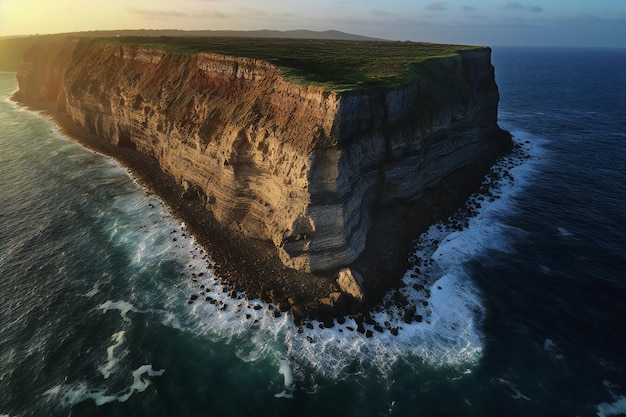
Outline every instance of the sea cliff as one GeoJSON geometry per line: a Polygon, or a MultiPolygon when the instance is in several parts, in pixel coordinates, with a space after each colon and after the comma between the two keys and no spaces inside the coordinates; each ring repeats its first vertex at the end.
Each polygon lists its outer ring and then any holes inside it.
{"type": "MultiPolygon", "coordinates": [[[[114,42],[67,39],[38,45],[25,54],[18,73],[19,89],[17,100],[54,100],[57,110],[93,134],[118,147],[148,155],[182,187],[181,199],[197,201],[220,223],[244,237],[272,242],[283,264],[295,270],[330,275],[354,263],[365,250],[372,226],[387,208],[418,204],[426,191],[437,187],[444,178],[462,169],[475,168],[481,172],[511,146],[510,137],[497,126],[498,93],[489,48],[466,49],[450,56],[428,59],[414,66],[415,77],[394,86],[335,91],[313,83],[300,83],[285,77],[284,68],[260,59],[208,53],[184,53],[114,42]]],[[[406,259],[408,252],[393,256],[406,259]]]]}

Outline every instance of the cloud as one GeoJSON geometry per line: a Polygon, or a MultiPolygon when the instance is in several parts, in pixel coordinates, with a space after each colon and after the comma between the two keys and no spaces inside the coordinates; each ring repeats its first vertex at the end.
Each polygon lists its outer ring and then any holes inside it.
{"type": "Polygon", "coordinates": [[[441,11],[446,10],[446,4],[443,2],[439,1],[435,1],[426,6],[426,10],[433,11],[441,11]]]}
{"type": "Polygon", "coordinates": [[[595,15],[591,14],[580,14],[582,15],[570,16],[563,16],[559,19],[559,23],[570,25],[587,25],[604,24],[608,23],[608,21],[595,15]]]}
{"type": "Polygon", "coordinates": [[[510,2],[508,3],[503,7],[504,9],[513,10],[525,9],[526,7],[520,2],[514,1],[516,2],[510,2]]]}
{"type": "Polygon", "coordinates": [[[462,10],[467,11],[477,11],[477,8],[474,7],[469,5],[464,5],[462,8],[462,10]]]}
{"type": "Polygon", "coordinates": [[[242,18],[248,18],[259,19],[265,21],[284,21],[288,19],[292,19],[298,17],[296,14],[287,12],[279,13],[274,13],[259,9],[253,8],[243,7],[239,9],[240,13],[232,16],[227,16],[225,17],[242,18]]]}
{"type": "Polygon", "coordinates": [[[373,9],[372,12],[374,15],[382,17],[390,17],[394,16],[394,14],[384,10],[377,9],[373,9]]]}
{"type": "Polygon", "coordinates": [[[187,17],[187,15],[179,11],[173,10],[163,10],[141,9],[137,9],[131,8],[130,11],[134,14],[148,18],[155,18],[159,19],[166,18],[170,18],[187,17]]]}
{"type": "Polygon", "coordinates": [[[267,12],[263,10],[252,8],[240,8],[241,11],[245,13],[243,14],[254,16],[266,16],[267,14],[267,12]]]}
{"type": "Polygon", "coordinates": [[[161,19],[182,18],[186,19],[195,18],[227,18],[230,17],[217,10],[213,9],[208,9],[189,11],[185,12],[178,10],[140,9],[130,8],[130,11],[134,14],[151,19],[161,19]]]}
{"type": "Polygon", "coordinates": [[[543,12],[544,10],[542,7],[534,5],[528,6],[520,2],[516,1],[512,2],[510,2],[506,4],[503,8],[503,9],[510,10],[526,10],[528,11],[537,13],[538,12],[543,12]]]}

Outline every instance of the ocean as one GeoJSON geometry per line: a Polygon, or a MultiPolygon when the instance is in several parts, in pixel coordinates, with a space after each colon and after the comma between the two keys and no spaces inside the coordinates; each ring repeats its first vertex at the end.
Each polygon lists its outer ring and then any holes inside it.
{"type": "Polygon", "coordinates": [[[261,300],[229,299],[210,259],[158,198],[146,191],[116,162],[85,149],[63,135],[47,117],[19,107],[8,98],[17,88],[14,72],[0,74],[0,416],[519,416],[626,416],[626,50],[494,48],[493,57],[500,94],[500,126],[511,131],[517,146],[484,181],[490,191],[472,196],[455,221],[438,224],[419,237],[402,292],[411,300],[429,299],[418,310],[425,320],[405,325],[394,311],[373,313],[374,319],[403,327],[397,335],[375,332],[371,338],[351,330],[357,326],[351,318],[331,329],[305,328],[301,334],[285,314],[277,319],[261,300]],[[189,294],[200,296],[189,305],[189,294]],[[450,226],[461,221],[463,229],[450,226]]]}

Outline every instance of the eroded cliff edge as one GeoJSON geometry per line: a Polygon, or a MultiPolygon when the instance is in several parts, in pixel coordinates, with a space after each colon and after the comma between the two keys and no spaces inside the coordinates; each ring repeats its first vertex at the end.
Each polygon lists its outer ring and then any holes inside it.
{"type": "MultiPolygon", "coordinates": [[[[18,74],[20,89],[16,97],[26,100],[55,100],[57,108],[82,127],[113,144],[149,155],[186,190],[182,198],[198,200],[221,223],[248,237],[273,242],[285,266],[305,272],[334,272],[357,261],[361,272],[377,271],[356,259],[364,252],[371,226],[396,207],[419,204],[419,200],[428,189],[435,189],[442,179],[461,169],[483,170],[511,146],[510,136],[497,127],[498,93],[488,47],[459,51],[456,55],[426,60],[415,66],[413,80],[394,87],[333,92],[319,86],[294,83],[283,77],[281,68],[261,60],[206,53],[180,53],[110,42],[67,39],[37,46],[26,53],[18,74]]],[[[394,255],[406,258],[408,253],[394,255]]]]}

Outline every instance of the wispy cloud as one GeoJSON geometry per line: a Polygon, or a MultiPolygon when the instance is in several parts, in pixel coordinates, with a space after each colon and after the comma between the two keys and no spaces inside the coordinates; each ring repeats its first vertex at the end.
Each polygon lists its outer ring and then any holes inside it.
{"type": "Polygon", "coordinates": [[[283,21],[297,17],[297,15],[293,13],[285,12],[281,13],[277,13],[269,12],[264,10],[253,8],[243,7],[239,9],[240,12],[232,16],[227,17],[240,18],[248,18],[259,19],[265,21],[283,21]]]}
{"type": "Polygon", "coordinates": [[[375,15],[381,17],[392,17],[395,15],[385,10],[377,9],[373,9],[372,12],[375,15]]]}
{"type": "Polygon", "coordinates": [[[513,1],[515,2],[508,2],[504,7],[503,5],[503,9],[510,10],[526,10],[528,11],[537,13],[538,12],[543,12],[544,10],[542,7],[534,5],[529,6],[517,1],[513,1]]]}
{"type": "Polygon", "coordinates": [[[263,10],[259,9],[251,8],[240,8],[241,11],[245,14],[251,16],[266,16],[267,14],[267,12],[263,10]]]}
{"type": "Polygon", "coordinates": [[[469,5],[464,5],[462,8],[462,10],[467,11],[477,11],[477,8],[469,5]]]}
{"type": "Polygon", "coordinates": [[[446,4],[443,2],[439,1],[435,1],[426,6],[426,10],[431,11],[441,11],[446,10],[446,4]]]}
{"type": "MultiPolygon", "coordinates": [[[[229,16],[215,9],[206,9],[190,11],[184,11],[169,9],[170,10],[158,9],[140,9],[130,8],[129,10],[134,14],[151,19],[161,19],[182,18],[186,19],[195,18],[228,18],[229,16]]],[[[215,0],[207,0],[210,1],[217,1],[215,0]]]]}
{"type": "Polygon", "coordinates": [[[526,7],[520,2],[514,1],[516,2],[510,2],[506,4],[503,8],[509,10],[514,10],[525,9],[526,7]]]}

